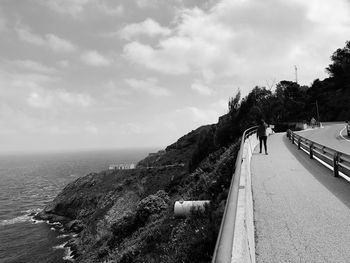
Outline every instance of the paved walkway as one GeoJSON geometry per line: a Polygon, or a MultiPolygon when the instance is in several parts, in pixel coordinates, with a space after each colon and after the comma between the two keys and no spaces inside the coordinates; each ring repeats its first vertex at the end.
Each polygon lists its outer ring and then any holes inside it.
{"type": "Polygon", "coordinates": [[[257,146],[253,155],[251,163],[256,234],[256,263],[308,262],[350,262],[350,183],[341,178],[334,178],[331,171],[314,160],[310,160],[307,154],[301,151],[286,138],[284,134],[274,134],[268,138],[268,145],[269,155],[259,154],[257,146]]]}

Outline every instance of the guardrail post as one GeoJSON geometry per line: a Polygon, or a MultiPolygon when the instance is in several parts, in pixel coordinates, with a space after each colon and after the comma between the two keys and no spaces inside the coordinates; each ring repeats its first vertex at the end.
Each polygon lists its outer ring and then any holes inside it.
{"type": "Polygon", "coordinates": [[[339,175],[339,154],[337,151],[334,155],[333,159],[333,163],[334,177],[338,177],[339,175]]]}
{"type": "Polygon", "coordinates": [[[301,138],[299,136],[298,143],[298,149],[301,149],[301,138]]]}
{"type": "Polygon", "coordinates": [[[310,159],[313,159],[313,143],[310,143],[309,150],[310,159]]]}
{"type": "Polygon", "coordinates": [[[292,139],[290,140],[292,140],[292,144],[294,144],[294,133],[292,131],[291,136],[292,139]]]}

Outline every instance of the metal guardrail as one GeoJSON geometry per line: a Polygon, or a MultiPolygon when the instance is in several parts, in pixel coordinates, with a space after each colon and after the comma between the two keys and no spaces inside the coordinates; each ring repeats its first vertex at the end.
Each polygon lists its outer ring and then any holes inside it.
{"type": "Polygon", "coordinates": [[[290,130],[287,130],[287,137],[291,140],[292,144],[297,144],[298,149],[302,149],[306,151],[309,155],[312,160],[315,156],[321,160],[332,167],[334,176],[338,177],[340,172],[350,177],[350,155],[325,146],[305,138],[298,134],[290,130]]]}
{"type": "Polygon", "coordinates": [[[232,254],[233,242],[235,226],[237,207],[238,195],[240,182],[241,166],[243,153],[244,143],[248,137],[256,132],[258,126],[254,126],[244,131],[242,137],[239,151],[236,159],[235,170],[231,183],[226,203],[225,209],[221,223],[220,230],[218,236],[214,253],[212,260],[212,263],[227,263],[231,262],[232,254]]]}

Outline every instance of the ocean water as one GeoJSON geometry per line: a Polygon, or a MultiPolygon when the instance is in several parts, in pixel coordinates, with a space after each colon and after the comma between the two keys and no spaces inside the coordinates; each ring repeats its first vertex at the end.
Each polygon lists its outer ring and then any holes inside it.
{"type": "Polygon", "coordinates": [[[42,209],[49,202],[70,182],[88,173],[106,170],[110,164],[127,163],[136,163],[156,149],[133,149],[131,150],[91,151],[82,152],[9,155],[0,155],[0,263],[60,263],[72,261],[69,255],[70,251],[63,246],[71,237],[63,232],[59,224],[49,224],[45,222],[33,220],[32,215],[42,209]]]}

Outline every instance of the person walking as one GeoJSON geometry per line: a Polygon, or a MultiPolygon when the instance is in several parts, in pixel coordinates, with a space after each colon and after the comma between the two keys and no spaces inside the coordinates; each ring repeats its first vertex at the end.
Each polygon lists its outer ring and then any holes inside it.
{"type": "Polygon", "coordinates": [[[257,137],[259,138],[260,146],[260,153],[262,153],[262,143],[264,143],[265,154],[267,155],[268,154],[267,149],[267,131],[266,131],[268,126],[267,125],[263,119],[262,119],[259,124],[258,128],[257,129],[257,137]]]}

